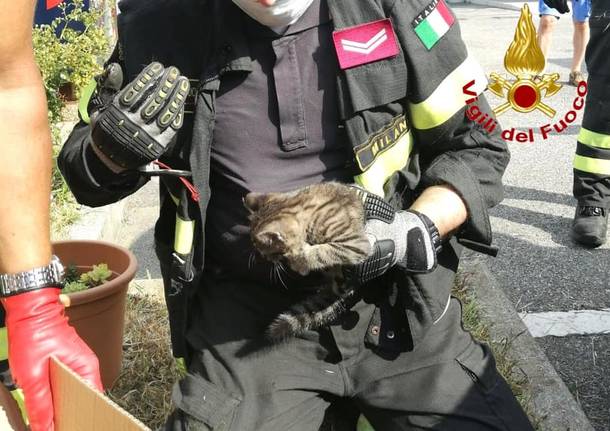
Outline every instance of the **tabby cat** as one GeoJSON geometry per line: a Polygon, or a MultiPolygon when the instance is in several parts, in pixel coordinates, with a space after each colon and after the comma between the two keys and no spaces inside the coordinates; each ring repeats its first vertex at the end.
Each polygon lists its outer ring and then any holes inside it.
{"type": "Polygon", "coordinates": [[[358,189],[335,182],[325,182],[288,193],[249,193],[243,201],[250,214],[251,239],[257,252],[281,268],[285,261],[289,268],[301,275],[306,275],[313,271],[323,271],[327,282],[322,285],[318,291],[278,316],[267,330],[267,338],[277,342],[329,323],[344,310],[344,301],[355,293],[354,288],[343,281],[341,266],[360,264],[371,252],[371,246],[364,230],[364,208],[358,189]]]}

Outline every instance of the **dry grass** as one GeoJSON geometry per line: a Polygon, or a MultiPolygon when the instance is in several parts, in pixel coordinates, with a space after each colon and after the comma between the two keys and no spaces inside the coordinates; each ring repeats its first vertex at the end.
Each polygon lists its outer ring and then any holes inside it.
{"type": "MultiPolygon", "coordinates": [[[[170,352],[169,330],[165,305],[153,297],[138,294],[128,296],[126,330],[124,344],[124,353],[123,370],[110,396],[116,402],[154,430],[162,425],[171,408],[170,394],[173,382],[177,380],[179,375],[170,352]]],[[[500,342],[491,341],[488,329],[481,321],[479,308],[469,288],[467,277],[460,277],[453,292],[463,303],[463,319],[465,327],[478,339],[490,345],[494,353],[499,371],[509,383],[515,395],[536,426],[537,420],[533,415],[529,401],[527,379],[509,356],[512,340],[504,340],[500,342]]],[[[357,431],[374,431],[362,417],[357,431]]]]}
{"type": "Polygon", "coordinates": [[[152,297],[129,294],[127,304],[126,329],[123,348],[124,350],[123,369],[115,386],[109,394],[113,400],[148,426],[154,430],[162,425],[171,408],[170,394],[172,385],[179,377],[170,349],[168,318],[165,304],[152,297]]]}

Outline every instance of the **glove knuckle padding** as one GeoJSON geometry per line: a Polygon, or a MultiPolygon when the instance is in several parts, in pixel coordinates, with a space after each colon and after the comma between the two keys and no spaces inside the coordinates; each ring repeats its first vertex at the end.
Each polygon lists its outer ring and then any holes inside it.
{"type": "Polygon", "coordinates": [[[171,125],[173,129],[177,130],[181,127],[183,119],[184,104],[185,104],[190,89],[190,85],[188,79],[181,77],[175,85],[171,96],[164,110],[159,117],[158,124],[160,127],[165,128],[171,125]]]}
{"type": "Polygon", "coordinates": [[[96,121],[92,130],[92,139],[97,148],[117,164],[124,168],[138,167],[158,158],[164,151],[165,147],[148,134],[142,127],[136,124],[123,112],[112,104],[96,121]]]}
{"type": "Polygon", "coordinates": [[[377,219],[375,220],[380,220],[386,223],[392,223],[395,217],[395,211],[393,207],[382,198],[378,196],[373,194],[367,193],[364,203],[365,213],[365,219],[368,220],[377,219]]]}
{"type": "Polygon", "coordinates": [[[160,63],[151,63],[131,82],[118,94],[118,101],[121,106],[133,109],[142,103],[145,98],[156,85],[163,74],[164,68],[160,63]]]}
{"type": "Polygon", "coordinates": [[[174,67],[170,67],[165,72],[161,78],[156,84],[153,90],[153,93],[148,96],[148,100],[141,109],[141,118],[148,123],[152,121],[156,118],[158,126],[162,129],[164,129],[169,126],[170,121],[165,124],[159,121],[163,117],[158,114],[170,103],[172,95],[176,86],[179,75],[179,71],[174,67]]]}

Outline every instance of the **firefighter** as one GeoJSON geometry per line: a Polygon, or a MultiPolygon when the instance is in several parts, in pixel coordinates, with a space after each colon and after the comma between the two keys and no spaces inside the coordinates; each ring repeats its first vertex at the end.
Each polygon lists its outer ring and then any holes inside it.
{"type": "MultiPolygon", "coordinates": [[[[463,246],[493,254],[488,209],[502,200],[501,178],[510,156],[498,130],[492,136],[467,117],[463,87],[475,78],[477,94],[484,90],[485,75],[464,47],[454,15],[443,0],[340,0],[190,1],[126,0],[121,5],[118,48],[80,108],[81,118],[59,156],[60,169],[80,202],[92,206],[109,204],[139,189],[151,175],[161,175],[161,210],[154,234],[166,291],[174,356],[184,358],[189,373],[174,388],[175,411],[169,416],[165,430],[220,429],[246,431],[317,430],[331,401],[350,397],[377,430],[437,429],[454,430],[532,430],[530,423],[495,366],[491,352],[462,328],[460,303],[449,296],[463,246]],[[261,335],[275,315],[317,288],[319,277],[292,275],[285,288],[269,275],[270,265],[259,258],[252,263],[247,214],[241,200],[248,191],[286,191],[329,180],[356,183],[367,190],[367,209],[378,218],[367,222],[367,230],[376,235],[375,249],[387,251],[348,271],[353,280],[363,284],[363,293],[335,323],[273,347],[261,335]],[[162,171],[149,167],[160,156],[162,171]]],[[[481,95],[480,109],[493,114],[481,95]]]]}
{"type": "MultiPolygon", "coordinates": [[[[589,75],[587,83],[588,91],[581,130],[579,134],[574,163],[574,178],[573,193],[578,202],[572,228],[572,237],[576,242],[589,247],[598,247],[606,241],[608,214],[610,203],[610,59],[607,54],[610,47],[610,0],[593,0],[590,20],[591,36],[587,47],[585,59],[589,75]]],[[[550,6],[562,13],[570,12],[566,0],[543,0],[550,6]]]]}
{"type": "MultiPolygon", "coordinates": [[[[97,358],[67,323],[63,307],[58,298],[62,282],[61,265],[51,254],[49,234],[49,205],[51,170],[51,140],[47,118],[46,99],[39,70],[34,59],[31,37],[35,1],[31,0],[18,0],[3,4],[0,26],[4,30],[0,39],[0,150],[3,166],[0,173],[0,294],[2,305],[6,313],[6,328],[0,328],[0,371],[2,380],[10,389],[14,389],[13,378],[24,392],[31,431],[53,431],[53,409],[49,378],[49,357],[55,356],[101,390],[97,358]],[[12,370],[8,374],[6,358],[12,370]]],[[[4,323],[4,313],[0,311],[0,318],[4,323]]]]}

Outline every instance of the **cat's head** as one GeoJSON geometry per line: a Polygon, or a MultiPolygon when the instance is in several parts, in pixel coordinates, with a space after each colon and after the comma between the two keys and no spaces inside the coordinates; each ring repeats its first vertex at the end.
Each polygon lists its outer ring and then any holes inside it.
{"type": "Polygon", "coordinates": [[[244,205],[250,212],[249,220],[250,220],[251,239],[258,252],[270,261],[278,261],[301,247],[305,240],[305,230],[302,220],[299,220],[300,209],[290,202],[290,197],[285,194],[273,193],[262,194],[258,193],[249,193],[244,199],[244,205]]]}

